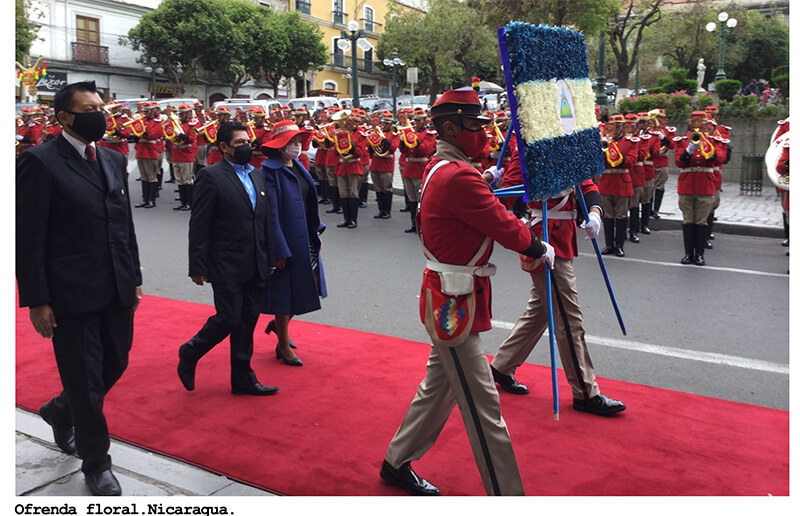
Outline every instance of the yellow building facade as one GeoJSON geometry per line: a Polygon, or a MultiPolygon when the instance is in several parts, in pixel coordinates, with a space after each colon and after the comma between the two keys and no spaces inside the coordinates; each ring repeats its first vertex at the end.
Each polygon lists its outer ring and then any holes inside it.
{"type": "Polygon", "coordinates": [[[377,58],[377,45],[385,26],[386,19],[392,5],[401,8],[421,9],[418,0],[289,0],[288,10],[298,12],[303,20],[318,25],[323,33],[323,40],[328,50],[329,60],[322,70],[307,73],[305,79],[305,93],[301,84],[296,85],[295,91],[297,96],[320,94],[318,90],[338,91],[338,98],[353,98],[354,91],[353,52],[356,53],[359,93],[360,97],[368,96],[391,97],[391,72],[387,73],[380,68],[377,58]],[[343,51],[338,44],[342,36],[343,31],[352,37],[354,33],[348,29],[348,23],[357,22],[359,30],[363,32],[363,39],[369,42],[371,48],[361,48],[350,40],[350,50],[343,51]]]}

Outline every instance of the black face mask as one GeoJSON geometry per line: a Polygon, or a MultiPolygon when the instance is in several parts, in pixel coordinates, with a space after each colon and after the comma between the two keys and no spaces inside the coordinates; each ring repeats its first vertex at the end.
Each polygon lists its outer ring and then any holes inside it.
{"type": "Polygon", "coordinates": [[[105,132],[106,128],[106,119],[105,115],[102,111],[88,112],[75,112],[67,111],[75,116],[72,124],[68,126],[78,135],[82,138],[88,141],[99,141],[105,132]]]}
{"type": "Polygon", "coordinates": [[[248,144],[243,144],[239,146],[232,149],[234,149],[232,160],[235,163],[241,165],[245,165],[251,161],[252,157],[252,147],[248,144]]]}

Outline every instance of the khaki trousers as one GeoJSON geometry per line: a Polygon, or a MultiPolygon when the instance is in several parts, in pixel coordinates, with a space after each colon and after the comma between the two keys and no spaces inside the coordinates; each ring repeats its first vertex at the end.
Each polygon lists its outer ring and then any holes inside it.
{"type": "Polygon", "coordinates": [[[362,180],[362,175],[346,175],[344,176],[336,176],[340,198],[359,198],[359,191],[362,180]]]}
{"type": "Polygon", "coordinates": [[[193,172],[194,162],[173,162],[173,170],[176,184],[180,186],[193,184],[193,172]]]}
{"type": "Polygon", "coordinates": [[[420,191],[422,184],[422,178],[403,178],[403,182],[405,193],[408,198],[410,202],[419,202],[420,195],[420,191]]]}
{"type": "MultiPolygon", "coordinates": [[[[581,310],[579,305],[573,266],[573,260],[556,257],[556,263],[551,275],[556,288],[553,289],[553,314],[556,342],[562,366],[572,389],[573,398],[580,400],[588,399],[595,396],[600,392],[596,381],[594,369],[586,344],[581,310]]],[[[507,338],[502,343],[492,362],[492,366],[503,374],[514,375],[516,369],[525,361],[548,328],[546,301],[546,279],[544,271],[532,274],[532,281],[531,295],[525,311],[515,324],[507,338]]]]}
{"type": "Polygon", "coordinates": [[[328,183],[331,188],[337,187],[338,182],[335,173],[335,166],[325,166],[325,180],[326,178],[328,183]]]}
{"type": "Polygon", "coordinates": [[[680,210],[682,211],[684,224],[695,224],[705,226],[707,225],[707,218],[712,209],[714,201],[714,195],[702,195],[693,194],[689,195],[679,195],[678,204],[680,210]]]}
{"type": "Polygon", "coordinates": [[[637,208],[639,204],[643,203],[644,186],[634,186],[633,189],[634,192],[632,197],[629,198],[629,205],[628,209],[637,208]]]}
{"type": "Polygon", "coordinates": [[[603,218],[627,218],[631,197],[629,196],[624,197],[601,195],[603,211],[603,218]]]}
{"type": "Polygon", "coordinates": [[[464,343],[454,348],[432,346],[427,366],[427,373],[409,407],[401,425],[390,444],[384,459],[396,468],[410,461],[418,460],[431,448],[439,435],[455,405],[459,407],[477,466],[487,494],[492,495],[524,495],[522,482],[506,425],[501,413],[498,393],[478,333],[470,335],[464,343]]]}
{"type": "Polygon", "coordinates": [[[392,192],[393,172],[371,172],[371,178],[376,192],[392,192]]]}
{"type": "Polygon", "coordinates": [[[655,189],[664,190],[665,185],[669,176],[667,167],[662,167],[654,169],[656,173],[655,178],[655,189]]]}
{"type": "Polygon", "coordinates": [[[159,170],[159,165],[160,161],[153,159],[137,158],[137,165],[141,179],[145,182],[157,182],[157,178],[156,176],[159,170]]]}
{"type": "Polygon", "coordinates": [[[200,167],[205,166],[206,162],[206,156],[207,152],[206,145],[197,145],[197,155],[195,161],[200,167]]]}
{"type": "Polygon", "coordinates": [[[640,203],[645,204],[649,203],[652,201],[655,188],[655,179],[648,179],[643,189],[643,194],[640,203]]]}

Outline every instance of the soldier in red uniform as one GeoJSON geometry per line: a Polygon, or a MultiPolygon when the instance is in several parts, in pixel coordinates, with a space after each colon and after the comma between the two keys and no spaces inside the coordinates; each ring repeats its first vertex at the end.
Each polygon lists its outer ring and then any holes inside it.
{"type": "Polygon", "coordinates": [[[690,133],[695,133],[699,136],[677,137],[673,138],[675,153],[675,164],[681,169],[678,180],[679,207],[683,214],[683,236],[685,255],[681,262],[683,264],[705,265],[704,255],[707,233],[707,218],[713,205],[717,182],[714,172],[714,164],[724,162],[725,154],[721,144],[715,145],[716,141],[702,133],[702,128],[705,117],[705,111],[695,111],[690,114],[690,133]]]}
{"type": "Polygon", "coordinates": [[[18,128],[16,140],[20,143],[17,147],[17,151],[21,152],[32,147],[40,144],[44,127],[37,114],[42,111],[38,108],[23,107],[21,112],[22,120],[22,125],[18,128]]]}
{"type": "Polygon", "coordinates": [[[195,132],[197,137],[195,144],[196,152],[196,157],[193,169],[193,175],[196,175],[200,168],[206,165],[206,147],[209,142],[206,139],[204,134],[196,132],[196,131],[210,121],[204,111],[202,102],[198,100],[194,102],[193,107],[195,114],[194,120],[196,121],[193,126],[193,132],[195,132]]]}
{"type": "Polygon", "coordinates": [[[197,136],[193,129],[198,122],[193,117],[193,107],[187,104],[183,104],[178,106],[182,134],[177,135],[172,143],[172,158],[176,183],[179,191],[180,206],[172,209],[179,211],[191,211],[193,184],[193,166],[196,160],[196,145],[197,136]]]}
{"type": "Polygon", "coordinates": [[[656,219],[660,218],[659,212],[663,198],[666,182],[668,178],[668,173],[669,161],[668,153],[673,147],[672,139],[676,136],[676,128],[668,125],[669,120],[664,109],[657,108],[648,113],[654,117],[653,127],[649,131],[658,139],[659,143],[657,152],[652,155],[653,162],[653,166],[655,170],[654,189],[651,212],[651,216],[656,219]]]}
{"type": "Polygon", "coordinates": [[[325,134],[320,128],[324,124],[328,123],[327,112],[323,110],[316,110],[312,119],[311,124],[314,130],[310,144],[314,146],[317,150],[314,163],[313,172],[318,182],[317,187],[320,197],[319,204],[331,204],[332,190],[327,179],[326,168],[327,155],[331,145],[325,134]]]}
{"type": "Polygon", "coordinates": [[[266,122],[266,110],[259,106],[249,106],[247,112],[252,118],[252,133],[254,137],[251,141],[251,147],[253,148],[252,157],[250,163],[255,169],[260,169],[262,164],[266,157],[261,150],[261,145],[270,140],[270,129],[266,122]]]}
{"type": "Polygon", "coordinates": [[[336,132],[334,146],[339,162],[334,169],[337,180],[337,185],[344,217],[344,221],[336,226],[353,229],[357,227],[357,222],[359,206],[359,190],[363,174],[362,156],[368,155],[366,138],[358,131],[357,121],[349,117],[345,118],[345,127],[336,132]]]}
{"type": "MultiPolygon", "coordinates": [[[[367,208],[367,199],[369,175],[369,170],[371,158],[369,152],[365,152],[361,157],[361,161],[363,172],[361,184],[359,188],[359,208],[367,208]]],[[[366,112],[359,108],[353,108],[351,111],[351,116],[357,124],[358,128],[357,130],[362,134],[368,129],[366,112]]]]}
{"type": "Polygon", "coordinates": [[[730,127],[719,124],[716,118],[718,111],[717,106],[709,105],[705,109],[707,120],[712,125],[709,134],[713,137],[719,137],[726,145],[726,156],[724,162],[718,165],[714,170],[718,175],[718,188],[715,197],[714,204],[707,220],[708,230],[706,249],[714,249],[711,242],[714,238],[713,225],[715,218],[715,211],[720,203],[720,193],[722,185],[723,166],[730,161],[732,155],[733,149],[730,143],[730,127]]]}
{"type": "MultiPolygon", "coordinates": [[[[781,244],[784,247],[789,247],[789,191],[776,188],[780,197],[781,205],[783,209],[783,213],[784,239],[781,244]]],[[[778,164],[776,168],[779,174],[789,174],[789,147],[785,147],[778,164]]],[[[778,127],[773,134],[772,142],[773,141],[790,130],[790,120],[788,116],[786,119],[777,121],[778,127]]]]}
{"type": "MultiPolygon", "coordinates": [[[[400,132],[400,151],[405,160],[401,173],[403,180],[405,193],[409,199],[410,206],[411,226],[404,231],[407,233],[416,233],[416,214],[420,188],[422,183],[422,174],[435,151],[436,145],[436,138],[428,133],[425,128],[427,116],[424,109],[416,108],[413,117],[414,122],[413,131],[408,130],[400,132]]],[[[479,154],[483,147],[479,149],[470,150],[479,154]]]]}
{"type": "MultiPolygon", "coordinates": [[[[309,157],[307,153],[311,144],[311,138],[305,136],[301,142],[301,154],[298,156],[298,160],[315,179],[317,179],[311,166],[309,157]]],[[[312,130],[308,123],[308,110],[303,106],[301,106],[291,112],[295,122],[302,131],[310,131],[312,130]]]]}
{"type": "Polygon", "coordinates": [[[157,102],[147,102],[142,105],[142,110],[145,118],[144,123],[144,132],[136,138],[134,146],[138,169],[141,179],[143,195],[142,202],[135,205],[136,208],[152,208],[156,206],[155,200],[158,194],[158,182],[157,175],[160,168],[159,157],[160,147],[163,136],[163,128],[161,122],[157,116],[157,102]]]}
{"type": "MultiPolygon", "coordinates": [[[[561,195],[547,200],[549,241],[555,249],[555,266],[552,272],[553,296],[553,312],[558,349],[564,371],[572,389],[574,409],[600,415],[609,415],[625,410],[625,404],[600,393],[593,366],[585,340],[582,314],[578,300],[573,261],[578,254],[577,240],[578,236],[576,219],[578,214],[574,188],[570,188],[561,195]]],[[[516,370],[528,357],[548,327],[546,305],[546,277],[543,264],[520,255],[523,270],[530,273],[532,282],[531,293],[526,309],[498,350],[491,364],[494,380],[506,391],[515,394],[528,394],[529,389],[513,377],[516,370]]],[[[581,224],[589,238],[597,238],[601,227],[602,201],[594,182],[590,178],[580,185],[589,213],[589,220],[581,224]]],[[[516,148],[503,186],[522,184],[518,152],[516,148]],[[508,177],[518,177],[519,181],[508,181],[508,177]]],[[[542,235],[542,201],[532,201],[527,204],[531,209],[531,226],[538,237],[542,235]]]]}
{"type": "MultiPolygon", "coordinates": [[[[230,121],[232,116],[231,110],[226,106],[218,106],[214,111],[216,118],[215,128],[218,129],[222,123],[230,121]]],[[[222,155],[217,145],[214,145],[216,141],[210,141],[209,144],[211,144],[208,149],[207,156],[207,164],[210,165],[220,162],[222,159],[222,155]]]]}
{"type": "Polygon", "coordinates": [[[605,133],[606,142],[608,146],[604,153],[605,169],[597,181],[598,188],[603,204],[603,219],[606,247],[602,250],[602,254],[614,254],[619,257],[624,257],[624,243],[626,235],[628,209],[633,190],[633,184],[629,169],[635,165],[638,155],[638,141],[634,141],[624,134],[624,115],[616,114],[611,116],[608,123],[603,126],[605,133]]]}
{"type": "Polygon", "coordinates": [[[43,142],[47,142],[56,138],[62,132],[62,128],[60,124],[57,120],[53,108],[49,108],[47,115],[48,117],[47,122],[45,125],[45,130],[42,137],[43,142]]]}
{"type": "MultiPolygon", "coordinates": [[[[335,173],[335,169],[339,162],[339,156],[336,151],[334,138],[331,137],[332,132],[330,129],[334,126],[328,126],[328,130],[325,131],[326,137],[326,145],[328,145],[328,151],[325,155],[325,160],[323,163],[325,170],[325,176],[327,180],[329,193],[332,201],[332,207],[325,213],[343,213],[343,206],[340,199],[341,195],[339,190],[337,177],[335,173]]],[[[329,118],[339,111],[338,107],[332,106],[327,109],[327,116],[329,118]]]]}
{"type": "Polygon", "coordinates": [[[636,158],[635,163],[628,167],[633,186],[633,194],[629,200],[628,216],[629,228],[629,237],[631,242],[636,243],[640,242],[638,235],[640,228],[640,204],[642,200],[646,179],[644,169],[644,159],[647,153],[647,149],[648,145],[639,137],[636,128],[638,118],[637,114],[630,113],[625,116],[624,132],[627,138],[632,144],[636,146],[636,158]]]}
{"type": "Polygon", "coordinates": [[[104,147],[117,151],[125,157],[126,163],[128,159],[129,147],[128,139],[131,135],[132,131],[129,125],[124,125],[131,120],[127,115],[122,112],[124,105],[112,100],[106,103],[106,108],[109,112],[108,121],[107,125],[110,129],[97,144],[104,147]]]}
{"type": "Polygon", "coordinates": [[[534,258],[544,257],[551,267],[554,257],[552,247],[540,241],[523,222],[511,215],[492,193],[484,176],[469,164],[468,155],[479,152],[486,140],[478,95],[472,88],[444,92],[430,110],[439,135],[434,157],[426,168],[419,213],[419,237],[428,263],[423,275],[420,314],[433,343],[425,375],[386,453],[379,475],[386,481],[416,495],[439,495],[439,489],[415,473],[410,464],[431,448],[457,403],[486,492],[490,495],[523,495],[524,491],[509,435],[501,413],[498,395],[479,333],[491,329],[491,286],[489,277],[494,273],[494,266],[488,263],[495,239],[505,247],[534,258]],[[441,315],[442,310],[453,317],[441,315]]]}
{"type": "Polygon", "coordinates": [[[383,110],[380,114],[380,128],[384,137],[377,146],[370,144],[369,149],[371,157],[370,169],[372,182],[375,189],[379,212],[373,218],[386,219],[391,218],[391,209],[393,194],[392,188],[395,165],[395,153],[399,144],[399,136],[391,133],[393,116],[391,111],[383,110]]]}
{"type": "Polygon", "coordinates": [[[651,214],[652,200],[655,187],[655,169],[653,159],[658,152],[661,145],[659,135],[651,133],[651,116],[647,113],[638,113],[637,129],[641,140],[646,149],[646,154],[643,160],[643,168],[646,181],[643,190],[641,201],[641,215],[639,231],[643,234],[650,234],[649,223],[649,219],[651,214]]]}

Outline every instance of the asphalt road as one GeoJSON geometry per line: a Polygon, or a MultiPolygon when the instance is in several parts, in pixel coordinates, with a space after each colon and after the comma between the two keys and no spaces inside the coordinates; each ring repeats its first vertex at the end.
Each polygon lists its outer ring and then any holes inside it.
{"type": "MultiPolygon", "coordinates": [[[[683,253],[680,231],[655,231],[650,235],[642,235],[642,244],[626,243],[626,258],[606,258],[606,263],[628,332],[622,336],[589,241],[579,240],[580,256],[574,261],[589,348],[598,376],[774,408],[789,410],[789,260],[777,239],[718,234],[713,249],[706,251],[707,267],[678,265],[683,253]]],[[[396,196],[391,220],[373,220],[377,209],[371,192],[368,208],[361,209],[357,230],[335,228],[342,215],[321,214],[329,229],[323,234],[322,256],[329,292],[322,310],[299,317],[304,320],[427,342],[427,337],[418,317],[418,297],[424,261],[416,235],[403,233],[409,222],[408,214],[398,212],[403,199],[396,196]]],[[[188,212],[174,212],[172,185],[165,185],[155,209],[134,209],[146,294],[213,305],[211,286],[195,286],[188,277],[188,212]]],[[[492,280],[494,329],[482,336],[487,353],[494,353],[525,306],[531,285],[527,275],[519,269],[517,254],[496,246],[492,259],[499,271],[492,280]]],[[[544,336],[528,361],[549,365],[548,340],[544,336]]],[[[137,193],[140,184],[132,181],[131,189],[137,193]]],[[[546,388],[550,386],[528,384],[532,388],[546,388]]],[[[304,361],[314,360],[300,353],[304,361]]]]}

